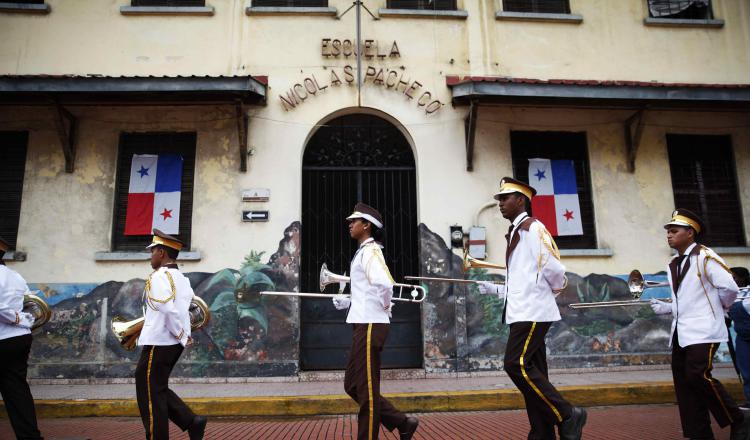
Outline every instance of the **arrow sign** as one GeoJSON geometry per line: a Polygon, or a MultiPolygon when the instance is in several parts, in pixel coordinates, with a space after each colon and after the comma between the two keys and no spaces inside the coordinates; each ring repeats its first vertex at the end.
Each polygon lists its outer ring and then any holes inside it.
{"type": "Polygon", "coordinates": [[[242,216],[242,222],[264,222],[269,220],[269,211],[265,210],[266,211],[242,211],[243,215],[242,216]]]}

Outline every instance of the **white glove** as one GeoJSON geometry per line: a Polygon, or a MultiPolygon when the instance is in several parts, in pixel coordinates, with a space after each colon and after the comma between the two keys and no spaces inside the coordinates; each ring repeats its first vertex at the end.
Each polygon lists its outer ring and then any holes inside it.
{"type": "Polygon", "coordinates": [[[387,313],[389,318],[392,318],[392,310],[395,305],[396,304],[392,301],[390,301],[388,305],[389,306],[384,307],[384,309],[387,313]]]}
{"type": "Polygon", "coordinates": [[[650,306],[655,314],[660,315],[668,314],[672,313],[672,309],[671,304],[660,301],[656,299],[650,299],[650,306]]]}
{"type": "Polygon", "coordinates": [[[35,320],[33,315],[29,313],[25,312],[18,312],[19,320],[17,326],[27,328],[31,328],[35,320]]]}
{"type": "Polygon", "coordinates": [[[483,295],[490,294],[499,295],[504,294],[504,286],[492,282],[484,281],[478,281],[478,287],[479,293],[483,295]]]}
{"type": "Polygon", "coordinates": [[[349,308],[351,301],[349,297],[341,294],[339,294],[332,298],[332,303],[333,301],[334,307],[338,310],[343,310],[349,308]]]}

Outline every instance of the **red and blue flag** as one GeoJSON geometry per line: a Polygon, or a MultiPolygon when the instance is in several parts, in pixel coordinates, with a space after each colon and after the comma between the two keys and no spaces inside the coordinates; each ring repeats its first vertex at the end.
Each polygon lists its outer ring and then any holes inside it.
{"type": "Polygon", "coordinates": [[[583,235],[579,199],[577,187],[575,168],[573,160],[555,160],[537,158],[529,160],[529,184],[537,190],[537,194],[532,200],[532,209],[534,216],[544,223],[551,235],[558,236],[583,235]]]}
{"type": "Polygon", "coordinates": [[[176,154],[161,154],[159,155],[133,155],[131,167],[125,227],[124,235],[150,235],[155,227],[168,234],[179,234],[179,222],[183,158],[176,154]]]}

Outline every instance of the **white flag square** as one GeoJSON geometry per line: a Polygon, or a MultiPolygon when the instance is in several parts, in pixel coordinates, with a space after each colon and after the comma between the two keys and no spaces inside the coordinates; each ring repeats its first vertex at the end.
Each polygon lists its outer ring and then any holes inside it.
{"type": "Polygon", "coordinates": [[[181,192],[166,192],[164,193],[155,193],[154,202],[154,206],[152,227],[158,229],[167,234],[179,234],[180,200],[181,192]]]}
{"type": "Polygon", "coordinates": [[[158,159],[158,155],[134,155],[132,159],[129,186],[129,193],[153,193],[155,189],[158,159]]]}

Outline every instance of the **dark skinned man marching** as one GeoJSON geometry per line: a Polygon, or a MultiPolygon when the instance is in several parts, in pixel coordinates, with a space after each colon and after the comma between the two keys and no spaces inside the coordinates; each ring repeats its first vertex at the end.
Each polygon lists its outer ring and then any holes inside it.
{"type": "Polygon", "coordinates": [[[559,428],[560,440],[580,440],[586,419],[586,410],[573,406],[565,400],[549,381],[546,357],[545,337],[552,323],[561,319],[555,298],[566,286],[565,268],[560,261],[559,252],[550,234],[541,222],[527,214],[535,189],[525,183],[505,176],[500,183],[500,190],[495,196],[502,216],[512,222],[507,236],[506,264],[507,270],[505,286],[486,282],[479,283],[479,291],[483,294],[494,294],[506,298],[502,319],[511,326],[504,358],[504,369],[524,397],[531,429],[528,440],[556,440],[555,425],[559,428]]]}

